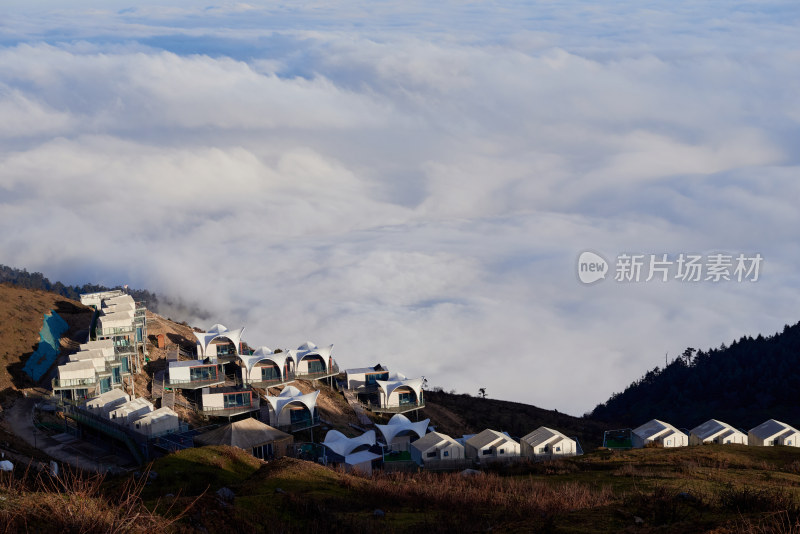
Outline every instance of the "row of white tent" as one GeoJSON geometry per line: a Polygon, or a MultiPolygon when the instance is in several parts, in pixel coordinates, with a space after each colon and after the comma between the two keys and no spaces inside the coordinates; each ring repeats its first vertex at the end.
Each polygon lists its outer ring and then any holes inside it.
{"type": "MultiPolygon", "coordinates": [[[[577,454],[577,442],[558,431],[545,427],[540,427],[517,441],[504,432],[488,429],[476,434],[456,438],[434,431],[429,432],[429,419],[414,423],[402,414],[396,414],[384,425],[375,425],[383,438],[383,447],[389,451],[408,451],[412,459],[420,465],[435,461],[473,459],[494,460],[519,456],[536,457],[568,456],[577,454]]],[[[366,472],[371,472],[371,462],[381,457],[368,450],[378,444],[376,431],[371,430],[352,438],[348,438],[338,431],[332,430],[326,434],[323,444],[329,451],[342,458],[345,465],[366,472]]]]}
{"type": "Polygon", "coordinates": [[[724,422],[715,419],[711,419],[692,429],[688,435],[672,425],[659,420],[653,419],[633,430],[631,435],[633,448],[645,447],[649,443],[657,443],[665,447],[678,447],[690,445],[698,445],[706,443],[731,444],[738,444],[758,446],[782,445],[800,447],[800,431],[785,423],[772,419],[768,420],[745,433],[724,422]]]}

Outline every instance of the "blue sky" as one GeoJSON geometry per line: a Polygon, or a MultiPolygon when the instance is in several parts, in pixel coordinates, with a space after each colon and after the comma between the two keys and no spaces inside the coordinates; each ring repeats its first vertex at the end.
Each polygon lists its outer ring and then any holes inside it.
{"type": "Polygon", "coordinates": [[[243,326],[250,344],[292,349],[306,340],[335,345],[335,355],[346,368],[379,363],[450,389],[527,402],[580,415],[684,347],[708,348],[747,334],[770,333],[798,320],[798,144],[800,52],[798,5],[788,2],[611,2],[359,3],[355,2],[229,3],[196,7],[156,1],[99,3],[5,2],[0,10],[0,258],[6,264],[37,270],[66,282],[125,283],[170,295],[209,313],[185,318],[197,326],[243,326]],[[609,279],[587,287],[576,278],[576,258],[585,249],[599,252],[612,262],[619,253],[763,255],[758,282],[620,283],[609,279]]]}

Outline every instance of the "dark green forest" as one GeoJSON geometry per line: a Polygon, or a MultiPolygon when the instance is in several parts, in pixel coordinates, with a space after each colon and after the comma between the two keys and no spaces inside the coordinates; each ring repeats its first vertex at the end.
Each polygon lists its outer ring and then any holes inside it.
{"type": "Polygon", "coordinates": [[[800,323],[791,326],[786,325],[783,331],[772,336],[743,337],[730,345],[705,351],[688,348],[663,369],[656,367],[626,388],[623,392],[614,394],[604,403],[599,405],[589,414],[590,418],[614,423],[621,427],[635,427],[655,417],[681,428],[691,428],[711,418],[719,419],[746,431],[769,418],[777,419],[794,426],[800,424],[800,323]]]}
{"type": "MultiPolygon", "coordinates": [[[[81,286],[69,286],[59,282],[53,283],[40,272],[29,272],[25,269],[18,269],[0,264],[0,283],[6,283],[27,289],[42,290],[55,293],[70,299],[79,301],[81,293],[88,293],[106,291],[113,289],[122,289],[121,285],[111,288],[93,284],[85,284],[81,286]]],[[[143,301],[150,310],[158,312],[158,299],[155,293],[145,290],[127,288],[127,292],[137,301],[143,301]]]]}

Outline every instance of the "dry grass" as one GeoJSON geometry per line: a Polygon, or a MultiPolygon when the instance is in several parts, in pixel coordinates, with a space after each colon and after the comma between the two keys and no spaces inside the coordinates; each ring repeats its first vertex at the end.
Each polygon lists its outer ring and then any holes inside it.
{"type": "MultiPolygon", "coordinates": [[[[90,328],[92,313],[90,309],[76,302],[56,294],[43,291],[20,288],[0,283],[0,360],[0,391],[9,392],[32,384],[21,372],[24,361],[35,349],[39,341],[39,332],[42,327],[43,315],[54,309],[70,326],[64,338],[71,339],[77,332],[90,328]]],[[[62,349],[77,350],[77,343],[64,340],[62,349]]]]}
{"type": "Polygon", "coordinates": [[[401,473],[375,475],[368,486],[371,493],[375,496],[397,502],[404,502],[412,507],[416,505],[434,506],[451,512],[496,509],[501,509],[518,516],[547,515],[601,506],[612,502],[612,495],[609,487],[597,488],[588,484],[572,482],[551,483],[530,478],[503,477],[493,473],[485,473],[479,476],[464,476],[455,473],[441,474],[423,472],[415,474],[401,473]]]}
{"type": "Polygon", "coordinates": [[[148,479],[147,474],[137,479],[128,478],[112,496],[103,492],[104,476],[99,474],[87,474],[67,469],[55,477],[45,470],[34,475],[29,468],[21,473],[4,473],[0,486],[2,505],[0,509],[0,529],[4,532],[28,532],[57,531],[65,533],[92,532],[125,533],[166,532],[191,509],[193,501],[178,512],[169,508],[160,514],[154,514],[143,503],[141,493],[148,479]]]}

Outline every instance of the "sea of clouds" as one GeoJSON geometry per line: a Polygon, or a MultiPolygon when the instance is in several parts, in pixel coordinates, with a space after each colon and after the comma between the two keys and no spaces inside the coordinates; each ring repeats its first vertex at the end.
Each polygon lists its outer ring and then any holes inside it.
{"type": "Polygon", "coordinates": [[[335,345],[334,355],[344,368],[381,363],[444,388],[475,394],[483,386],[490,396],[581,414],[686,347],[713,348],[743,335],[770,334],[798,321],[800,105],[800,7],[790,2],[474,2],[312,2],[229,4],[191,8],[164,2],[47,3],[5,2],[0,13],[0,261],[68,283],[130,284],[169,296],[198,311],[185,319],[195,326],[246,326],[245,339],[253,346],[294,348],[306,340],[335,345]],[[613,262],[620,253],[759,253],[764,257],[758,282],[652,282],[580,284],[576,275],[577,255],[590,248],[613,262]]]}

